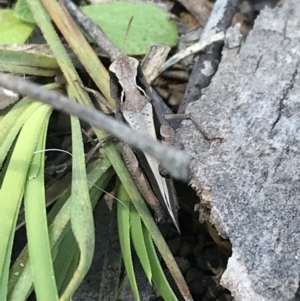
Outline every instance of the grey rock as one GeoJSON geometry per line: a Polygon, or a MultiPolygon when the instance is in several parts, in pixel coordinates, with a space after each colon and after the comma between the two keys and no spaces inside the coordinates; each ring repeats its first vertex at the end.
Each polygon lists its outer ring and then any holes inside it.
{"type": "Polygon", "coordinates": [[[204,131],[212,137],[223,138],[209,141],[198,131],[190,121],[184,121],[177,134],[178,145],[185,149],[191,156],[192,182],[200,198],[204,192],[205,209],[199,205],[202,221],[208,220],[215,225],[221,235],[230,239],[233,247],[233,255],[229,260],[227,269],[221,278],[221,284],[230,290],[236,301],[294,300],[299,285],[300,263],[300,217],[299,213],[300,193],[300,79],[299,71],[300,55],[300,2],[296,0],[289,0],[282,7],[274,9],[267,8],[262,11],[245,41],[241,41],[237,28],[228,30],[220,66],[209,87],[204,90],[201,98],[188,106],[186,112],[191,112],[204,131]]]}

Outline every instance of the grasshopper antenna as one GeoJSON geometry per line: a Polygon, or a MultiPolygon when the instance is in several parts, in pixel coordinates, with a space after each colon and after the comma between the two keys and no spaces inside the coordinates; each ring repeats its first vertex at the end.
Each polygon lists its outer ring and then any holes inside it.
{"type": "Polygon", "coordinates": [[[123,52],[125,56],[126,54],[126,47],[127,39],[131,25],[133,20],[133,16],[132,16],[129,21],[127,27],[124,39],[123,52]]]}

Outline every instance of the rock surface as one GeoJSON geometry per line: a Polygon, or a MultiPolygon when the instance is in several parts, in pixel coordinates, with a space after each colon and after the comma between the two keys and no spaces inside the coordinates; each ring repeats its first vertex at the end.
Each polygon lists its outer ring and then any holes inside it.
{"type": "Polygon", "coordinates": [[[257,19],[253,29],[243,42],[237,28],[228,30],[220,66],[209,87],[204,90],[201,98],[188,106],[186,112],[191,112],[204,131],[209,136],[216,139],[208,140],[198,131],[190,121],[184,121],[177,134],[178,145],[190,153],[192,160],[193,182],[202,201],[199,206],[200,219],[209,221],[215,225],[221,235],[229,238],[233,247],[233,254],[229,260],[227,269],[221,278],[221,284],[230,290],[236,301],[296,300],[296,293],[299,285],[300,263],[300,167],[300,77],[299,73],[300,53],[300,1],[290,0],[278,9],[264,9],[257,19]]]}

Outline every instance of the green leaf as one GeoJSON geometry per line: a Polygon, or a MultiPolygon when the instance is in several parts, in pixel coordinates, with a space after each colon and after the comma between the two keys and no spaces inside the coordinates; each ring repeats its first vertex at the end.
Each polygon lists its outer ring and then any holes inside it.
{"type": "Polygon", "coordinates": [[[133,16],[133,20],[129,31],[126,43],[126,53],[132,55],[141,55],[147,53],[151,45],[156,44],[162,44],[172,47],[177,44],[178,38],[177,28],[174,22],[169,19],[169,15],[164,11],[160,9],[155,5],[151,3],[138,3],[122,1],[108,3],[96,4],[82,7],[82,11],[88,15],[96,24],[100,25],[103,30],[116,46],[122,51],[124,51],[123,47],[125,34],[130,18],[133,16]]]}
{"type": "Polygon", "coordinates": [[[15,6],[14,12],[15,16],[22,20],[22,21],[30,23],[36,23],[33,15],[27,3],[27,0],[18,0],[15,6]]]}
{"type": "Polygon", "coordinates": [[[4,9],[0,10],[0,33],[1,31],[0,40],[0,44],[4,44],[23,43],[27,40],[29,36],[35,27],[35,25],[33,24],[26,23],[14,16],[14,14],[13,10],[7,9],[4,9]]]}

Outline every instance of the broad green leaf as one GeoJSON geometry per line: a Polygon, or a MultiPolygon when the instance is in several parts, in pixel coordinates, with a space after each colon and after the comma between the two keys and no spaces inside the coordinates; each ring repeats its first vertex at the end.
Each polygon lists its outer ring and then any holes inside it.
{"type": "Polygon", "coordinates": [[[154,44],[161,44],[173,47],[178,43],[178,35],[177,28],[174,22],[170,20],[170,16],[164,11],[160,9],[155,5],[151,3],[140,3],[121,1],[107,3],[95,4],[82,7],[82,11],[88,15],[95,23],[101,26],[101,27],[113,43],[122,51],[124,51],[124,40],[125,34],[130,18],[133,17],[133,19],[128,35],[126,43],[126,53],[132,55],[141,55],[147,53],[150,47],[154,44]]]}
{"type": "Polygon", "coordinates": [[[15,16],[13,10],[7,9],[1,9],[0,12],[0,33],[1,31],[0,40],[0,44],[9,44],[18,43],[20,44],[25,42],[26,41],[36,25],[24,22],[15,16]]]}
{"type": "Polygon", "coordinates": [[[27,0],[18,0],[15,6],[14,12],[15,16],[22,20],[22,21],[30,23],[36,23],[33,15],[27,3],[27,0]]]}

